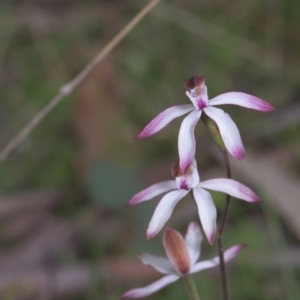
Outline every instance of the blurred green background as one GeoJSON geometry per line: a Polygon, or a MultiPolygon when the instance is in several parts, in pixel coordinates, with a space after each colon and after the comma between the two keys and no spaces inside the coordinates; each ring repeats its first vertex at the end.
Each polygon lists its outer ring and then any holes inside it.
{"type": "MultiPolygon", "coordinates": [[[[243,0],[162,1],[87,78],[72,95],[63,100],[0,166],[0,299],[117,299],[128,289],[145,285],[158,278],[156,273],[141,265],[135,256],[142,251],[163,254],[160,235],[147,243],[145,233],[157,200],[130,208],[124,208],[130,197],[142,188],[159,181],[171,178],[170,169],[177,156],[176,140],[181,119],[175,121],[160,133],[146,140],[135,142],[134,137],[154,116],[171,105],[188,103],[183,84],[192,75],[205,75],[210,97],[229,91],[241,91],[261,97],[277,107],[274,113],[266,114],[231,106],[222,107],[230,114],[239,127],[247,153],[244,163],[232,161],[232,176],[255,190],[265,202],[253,205],[233,200],[224,242],[227,247],[237,243],[247,243],[248,247],[229,266],[231,299],[281,299],[300,300],[300,198],[300,139],[300,71],[300,0],[249,1],[243,0]]],[[[44,0],[20,1],[0,1],[0,142],[1,148],[54,97],[60,87],[76,75],[118,31],[122,29],[148,1],[44,0]]],[[[202,179],[226,176],[217,148],[204,125],[199,123],[196,130],[198,166],[202,179]]],[[[221,292],[218,269],[195,275],[201,299],[220,299],[221,292]]],[[[180,202],[168,224],[185,233],[188,223],[199,218],[190,198],[180,202]]],[[[147,299],[185,299],[184,289],[178,282],[147,299]]],[[[216,249],[204,241],[203,258],[216,256],[216,249]]],[[[213,193],[220,217],[224,203],[224,194],[213,193]]]]}

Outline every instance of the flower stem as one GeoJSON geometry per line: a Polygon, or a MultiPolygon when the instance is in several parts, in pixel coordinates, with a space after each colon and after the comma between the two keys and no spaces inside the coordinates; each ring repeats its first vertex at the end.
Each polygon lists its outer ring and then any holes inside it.
{"type": "MultiPolygon", "coordinates": [[[[217,243],[218,252],[220,263],[220,269],[222,285],[223,294],[223,298],[224,300],[228,300],[229,298],[228,282],[227,280],[226,265],[224,260],[223,239],[223,235],[225,227],[229,214],[230,205],[231,197],[230,195],[226,194],[226,201],[224,210],[221,221],[221,224],[218,230],[217,243]]],[[[229,161],[227,151],[221,147],[220,146],[221,153],[222,153],[225,164],[227,178],[231,178],[231,170],[229,161]]]]}
{"type": "MultiPolygon", "coordinates": [[[[226,225],[229,213],[230,204],[231,196],[227,194],[226,195],[226,201],[224,210],[221,221],[221,224],[218,231],[219,231],[219,236],[222,238],[225,226],[226,225]]],[[[227,178],[231,179],[231,169],[229,160],[227,152],[225,148],[220,147],[220,150],[222,154],[225,165],[226,170],[226,174],[227,178]]]]}
{"type": "MultiPolygon", "coordinates": [[[[226,267],[224,259],[223,241],[223,237],[225,226],[227,222],[229,213],[231,196],[226,193],[226,201],[224,210],[221,221],[221,224],[218,230],[217,242],[217,246],[220,263],[220,269],[222,285],[223,295],[224,300],[229,300],[229,294],[227,278],[226,267]]],[[[231,179],[231,169],[227,151],[219,130],[218,126],[214,121],[204,114],[203,115],[202,120],[208,128],[217,144],[218,144],[220,150],[223,158],[226,170],[226,177],[231,179]]]]}
{"type": "Polygon", "coordinates": [[[228,300],[229,298],[229,294],[227,277],[226,266],[224,259],[224,254],[222,237],[218,235],[217,240],[217,244],[218,254],[220,262],[220,271],[222,284],[223,298],[224,300],[228,300]]]}
{"type": "Polygon", "coordinates": [[[186,292],[190,300],[200,300],[200,297],[196,288],[196,286],[193,277],[190,275],[186,275],[188,276],[182,277],[182,280],[184,284],[186,292]]]}

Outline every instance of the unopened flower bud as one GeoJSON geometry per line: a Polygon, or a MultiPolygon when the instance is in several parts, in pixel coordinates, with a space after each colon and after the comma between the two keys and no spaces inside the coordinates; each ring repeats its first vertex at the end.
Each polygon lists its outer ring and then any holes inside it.
{"type": "Polygon", "coordinates": [[[181,275],[185,275],[189,273],[190,269],[190,258],[188,250],[184,240],[181,234],[175,230],[171,229],[172,228],[167,228],[164,233],[163,242],[166,253],[169,259],[172,263],[177,272],[181,275]]]}

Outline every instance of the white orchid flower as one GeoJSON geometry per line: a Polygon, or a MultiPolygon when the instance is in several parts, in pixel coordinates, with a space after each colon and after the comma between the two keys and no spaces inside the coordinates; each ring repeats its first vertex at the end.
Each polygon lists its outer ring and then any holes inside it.
{"type": "Polygon", "coordinates": [[[222,192],[230,195],[236,198],[249,202],[259,202],[261,201],[257,195],[250,189],[244,185],[234,180],[223,178],[207,180],[201,182],[197,168],[197,162],[194,160],[190,167],[184,172],[181,170],[178,162],[173,165],[172,173],[176,180],[170,180],[157,183],[145,189],[138,193],[129,200],[128,206],[132,206],[150,200],[159,195],[167,192],[160,201],[155,210],[149,225],[147,232],[147,238],[149,239],[155,236],[163,227],[170,217],[176,204],[191,191],[193,194],[198,210],[199,217],[205,234],[209,242],[212,244],[217,230],[216,220],[217,214],[215,205],[210,194],[206,189],[222,192]]]}
{"type": "MultiPolygon", "coordinates": [[[[213,268],[219,265],[219,257],[212,258],[214,259],[197,262],[200,256],[202,237],[200,228],[196,222],[190,222],[185,238],[177,231],[167,227],[163,237],[163,243],[167,257],[160,257],[145,253],[140,254],[139,257],[144,265],[149,265],[165,276],[149,285],[141,288],[137,288],[127,291],[122,295],[121,299],[132,298],[139,298],[148,296],[156,292],[183,277],[206,269],[213,268]]],[[[234,258],[246,245],[239,244],[234,246],[233,246],[224,252],[224,260],[227,262],[234,258]]]]}
{"type": "Polygon", "coordinates": [[[195,155],[195,144],[194,129],[203,111],[209,117],[214,120],[218,127],[226,148],[231,155],[237,159],[244,160],[245,152],[238,128],[229,115],[219,108],[213,107],[217,105],[230,104],[241,106],[250,109],[266,112],[275,110],[273,106],[264,100],[248,94],[240,92],[230,92],[222,94],[210,100],[208,99],[207,88],[205,84],[205,78],[200,76],[193,76],[184,84],[187,90],[186,94],[192,102],[192,104],[174,106],[167,109],[162,112],[149,123],[136,137],[136,139],[144,139],[156,133],[162,129],[174,119],[188,113],[190,114],[183,120],[180,128],[178,142],[180,166],[183,171],[186,171],[194,159],[195,155]]]}

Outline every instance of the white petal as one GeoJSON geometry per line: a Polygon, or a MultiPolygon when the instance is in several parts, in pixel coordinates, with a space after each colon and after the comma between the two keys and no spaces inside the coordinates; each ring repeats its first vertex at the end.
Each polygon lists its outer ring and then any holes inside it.
{"type": "Polygon", "coordinates": [[[206,269],[213,268],[219,265],[219,260],[204,260],[206,261],[199,262],[193,265],[190,271],[190,274],[198,272],[206,269]]]}
{"type": "Polygon", "coordinates": [[[210,105],[214,105],[231,104],[236,105],[255,110],[267,112],[268,111],[272,111],[275,109],[272,105],[265,101],[255,96],[240,92],[229,92],[220,95],[210,100],[209,103],[210,105]]]}
{"type": "Polygon", "coordinates": [[[122,295],[121,299],[132,298],[140,298],[148,296],[158,291],[168,285],[176,281],[180,278],[178,275],[172,274],[162,277],[162,278],[147,286],[140,288],[133,289],[126,292],[122,295]]]}
{"type": "Polygon", "coordinates": [[[238,128],[229,115],[222,110],[214,107],[208,107],[203,110],[209,117],[215,121],[220,131],[221,136],[228,151],[232,156],[240,160],[243,160],[245,156],[245,151],[243,146],[238,128]]]}
{"type": "Polygon", "coordinates": [[[178,146],[180,162],[180,169],[184,172],[186,171],[194,160],[195,156],[196,143],[195,141],[194,130],[196,125],[198,121],[201,116],[202,111],[198,111],[194,110],[184,119],[181,125],[179,133],[178,142],[178,146]]]}
{"type": "MultiPolygon", "coordinates": [[[[208,260],[200,262],[192,266],[190,273],[193,273],[201,271],[205,269],[211,268],[215,267],[219,265],[219,256],[215,257],[211,260],[208,260]]],[[[226,263],[233,259],[245,246],[246,245],[240,244],[233,246],[224,252],[224,259],[225,263],[226,263]]]]}
{"type": "Polygon", "coordinates": [[[251,202],[259,202],[261,201],[257,195],[250,189],[244,185],[234,180],[230,179],[222,178],[224,179],[213,179],[201,182],[200,182],[199,186],[212,190],[223,192],[239,199],[246,200],[244,201],[251,202]]]}
{"type": "Polygon", "coordinates": [[[157,206],[155,210],[149,225],[147,232],[147,238],[149,239],[155,236],[163,227],[170,217],[177,202],[185,196],[188,192],[189,191],[183,190],[178,190],[170,192],[163,197],[157,206]]]}
{"type": "Polygon", "coordinates": [[[171,107],[165,110],[155,117],[136,137],[136,139],[143,139],[148,137],[156,133],[162,129],[167,125],[174,119],[183,115],[189,112],[194,109],[193,105],[189,104],[185,105],[180,105],[171,107]]]}
{"type": "Polygon", "coordinates": [[[135,205],[145,201],[150,200],[159,195],[163,193],[167,192],[176,188],[176,184],[174,180],[167,180],[169,181],[164,181],[153,185],[141,191],[131,198],[128,203],[129,206],[135,205]]]}
{"type": "Polygon", "coordinates": [[[139,254],[139,259],[141,260],[144,265],[148,265],[154,268],[155,269],[159,272],[165,274],[169,274],[173,273],[174,274],[176,272],[171,262],[166,258],[153,255],[146,253],[143,253],[139,254]]]}
{"type": "Polygon", "coordinates": [[[203,239],[202,235],[201,230],[197,222],[191,222],[189,225],[187,232],[185,236],[185,242],[190,255],[191,263],[193,266],[198,259],[200,255],[201,251],[201,244],[203,239]]]}
{"type": "Polygon", "coordinates": [[[216,220],[217,214],[216,209],[211,196],[208,192],[201,188],[201,187],[198,186],[193,189],[194,200],[195,199],[198,209],[198,211],[202,226],[205,234],[210,244],[211,243],[212,245],[216,231],[216,220]]]}
{"type": "MultiPolygon", "coordinates": [[[[246,247],[246,245],[244,244],[239,244],[235,245],[228,249],[224,252],[224,258],[225,262],[227,262],[233,259],[240,251],[246,247]]],[[[217,258],[219,257],[215,258],[215,259],[219,259],[217,258]]]]}

